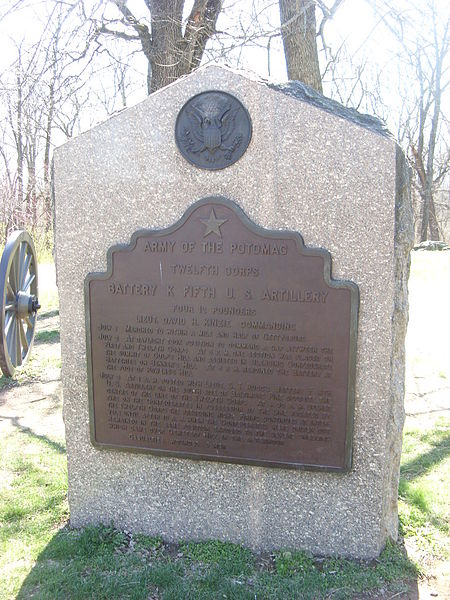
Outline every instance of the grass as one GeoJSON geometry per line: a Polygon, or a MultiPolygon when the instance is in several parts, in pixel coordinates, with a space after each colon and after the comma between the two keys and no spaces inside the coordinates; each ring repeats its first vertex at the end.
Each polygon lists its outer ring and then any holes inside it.
{"type": "MultiPolygon", "coordinates": [[[[122,532],[110,525],[73,530],[64,524],[67,517],[65,456],[62,444],[35,434],[29,430],[15,431],[0,443],[2,483],[0,498],[0,598],[73,599],[147,599],[181,600],[246,599],[271,600],[332,598],[337,599],[352,598],[359,593],[385,588],[394,594],[406,589],[406,582],[426,569],[427,564],[415,563],[408,558],[401,543],[389,543],[378,560],[368,562],[335,558],[321,559],[300,551],[284,550],[265,555],[257,554],[240,545],[215,540],[174,544],[165,544],[161,538],[122,532]]],[[[449,468],[448,423],[441,420],[428,430],[408,429],[405,433],[405,451],[402,465],[401,494],[401,533],[419,545],[426,544],[425,556],[443,559],[447,556],[445,537],[448,532],[445,486],[441,483],[446,477],[449,468]]]]}
{"type": "Polygon", "coordinates": [[[37,332],[35,336],[35,344],[42,343],[46,344],[51,343],[59,343],[60,339],[60,334],[59,329],[54,329],[50,330],[45,330],[37,332]]]}
{"type": "MultiPolygon", "coordinates": [[[[30,429],[18,428],[6,437],[0,438],[0,599],[75,600],[129,600],[258,600],[331,599],[359,598],[363,594],[385,589],[388,599],[406,590],[408,581],[428,575],[435,562],[448,560],[450,455],[450,421],[441,418],[410,425],[405,430],[399,491],[400,543],[389,543],[376,561],[365,561],[314,557],[300,550],[286,549],[269,554],[257,554],[240,545],[214,540],[168,544],[159,537],[132,534],[116,529],[112,523],[73,531],[67,524],[68,510],[66,497],[67,481],[64,440],[38,435],[30,429]]],[[[40,315],[41,328],[36,337],[36,344],[30,362],[20,371],[16,386],[45,376],[49,369],[59,366],[58,330],[49,324],[58,311],[56,294],[50,288],[40,315]]],[[[449,378],[448,364],[439,371],[449,378]]],[[[429,278],[429,270],[423,270],[424,276],[429,278]]]]}
{"type": "Polygon", "coordinates": [[[68,510],[66,498],[67,485],[66,460],[63,446],[58,447],[44,438],[39,438],[26,431],[19,431],[0,440],[0,598],[14,598],[21,586],[22,580],[26,579],[37,558],[47,546],[52,544],[58,528],[58,524],[66,520],[68,510]]]}
{"type": "Polygon", "coordinates": [[[450,420],[441,418],[435,422],[434,428],[427,430],[409,427],[404,434],[404,438],[399,495],[400,532],[407,538],[412,538],[418,550],[429,559],[434,558],[442,560],[450,558],[450,551],[448,542],[450,515],[449,490],[450,472],[450,420]]]}
{"type": "Polygon", "coordinates": [[[267,556],[256,555],[246,548],[227,542],[212,541],[167,545],[159,538],[128,534],[115,529],[112,525],[73,530],[66,526],[60,527],[67,515],[64,454],[46,440],[34,438],[30,432],[15,432],[1,443],[2,470],[9,474],[0,496],[0,598],[72,599],[153,599],[176,600],[249,599],[326,598],[332,593],[334,599],[349,598],[358,591],[374,589],[394,583],[394,590],[404,589],[404,579],[414,576],[415,568],[405,556],[400,545],[389,544],[378,560],[370,562],[335,559],[318,560],[302,552],[281,551],[267,556]]]}
{"type": "Polygon", "coordinates": [[[54,262],[53,241],[53,231],[43,232],[35,232],[37,231],[31,233],[34,241],[36,252],[39,264],[48,264],[54,262]]]}
{"type": "Polygon", "coordinates": [[[53,263],[39,262],[38,270],[39,284],[39,299],[42,307],[38,314],[39,319],[46,319],[59,308],[59,304],[56,283],[54,279],[54,267],[53,263]]]}

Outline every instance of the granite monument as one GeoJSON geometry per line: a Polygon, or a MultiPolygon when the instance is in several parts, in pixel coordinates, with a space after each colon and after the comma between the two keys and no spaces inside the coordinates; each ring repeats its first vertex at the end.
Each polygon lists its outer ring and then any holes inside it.
{"type": "Polygon", "coordinates": [[[60,304],[64,414],[68,451],[70,520],[74,526],[105,522],[133,531],[162,536],[167,540],[216,538],[243,543],[255,549],[300,548],[319,554],[369,558],[377,556],[389,537],[397,537],[397,493],[403,420],[404,342],[407,320],[407,279],[413,226],[404,156],[379,121],[336,104],[296,81],[277,87],[216,65],[198,70],[57,149],[54,157],[55,245],[60,304]]]}

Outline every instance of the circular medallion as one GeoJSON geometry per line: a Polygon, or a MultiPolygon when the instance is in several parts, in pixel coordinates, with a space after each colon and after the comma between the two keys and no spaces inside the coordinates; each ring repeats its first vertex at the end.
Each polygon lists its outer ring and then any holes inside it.
{"type": "Polygon", "coordinates": [[[252,131],[250,116],[245,108],[239,100],[230,94],[219,91],[208,91],[198,94],[187,101],[178,114],[175,129],[175,140],[182,155],[191,163],[199,168],[211,170],[223,169],[235,163],[245,152],[250,142],[252,131]]]}

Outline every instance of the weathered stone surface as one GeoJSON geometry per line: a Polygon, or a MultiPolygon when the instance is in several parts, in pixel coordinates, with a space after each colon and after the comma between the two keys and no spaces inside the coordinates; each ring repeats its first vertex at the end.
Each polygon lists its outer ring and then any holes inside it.
{"type": "Polygon", "coordinates": [[[396,144],[387,136],[318,107],[226,69],[211,66],[181,80],[64,145],[55,152],[54,178],[57,274],[60,298],[64,407],[69,467],[69,500],[73,526],[109,521],[129,530],[162,535],[168,540],[217,538],[244,543],[257,549],[287,547],[304,548],[315,553],[367,557],[377,556],[388,536],[397,536],[396,491],[403,416],[403,348],[407,309],[407,275],[412,226],[404,163],[398,158],[396,144]],[[128,243],[133,232],[141,228],[162,229],[175,223],[193,201],[211,195],[222,195],[236,202],[255,223],[266,228],[300,231],[307,246],[327,248],[333,258],[333,278],[353,281],[359,286],[360,294],[353,457],[353,469],[347,474],[309,472],[160,457],[93,448],[90,441],[86,363],[84,281],[87,273],[106,270],[106,249],[118,243],[128,243]],[[253,125],[252,141],[243,157],[225,170],[209,172],[189,164],[178,152],[173,135],[178,111],[191,96],[210,89],[224,90],[236,96],[249,111],[253,125]]]}
{"type": "Polygon", "coordinates": [[[360,113],[354,109],[346,107],[331,99],[324,96],[309,86],[299,81],[288,81],[287,83],[277,84],[270,84],[269,87],[290,96],[306,102],[323,110],[385,136],[389,137],[390,135],[384,123],[377,118],[370,115],[360,113]]]}

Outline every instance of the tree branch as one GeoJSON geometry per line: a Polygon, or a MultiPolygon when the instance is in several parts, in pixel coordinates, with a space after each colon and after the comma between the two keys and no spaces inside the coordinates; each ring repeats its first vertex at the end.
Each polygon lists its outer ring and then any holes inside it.
{"type": "Polygon", "coordinates": [[[108,29],[105,25],[103,25],[99,27],[97,31],[102,34],[112,35],[113,36],[117,38],[123,39],[127,41],[139,41],[140,39],[139,35],[134,36],[127,34],[124,32],[113,30],[108,29]]]}
{"type": "Polygon", "coordinates": [[[216,32],[216,27],[217,19],[222,8],[223,0],[195,0],[194,4],[188,19],[183,39],[188,50],[188,61],[190,65],[190,70],[199,65],[205,48],[208,41],[216,32]]]}
{"type": "Polygon", "coordinates": [[[147,59],[150,61],[153,57],[152,37],[149,30],[148,26],[139,22],[139,20],[135,17],[126,4],[126,0],[112,0],[124,17],[123,24],[133,27],[137,34],[141,43],[142,49],[147,59]]]}
{"type": "Polygon", "coordinates": [[[322,11],[323,17],[318,30],[317,36],[321,38],[325,47],[324,36],[324,27],[328,20],[332,19],[334,15],[344,0],[336,0],[330,9],[328,8],[322,0],[316,0],[317,4],[322,11]]]}

